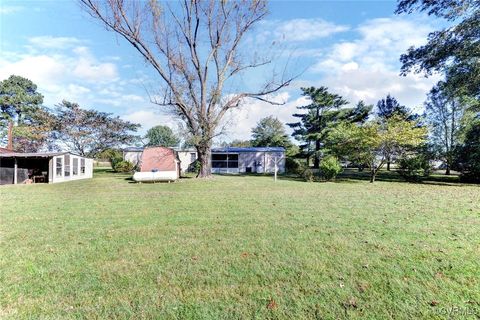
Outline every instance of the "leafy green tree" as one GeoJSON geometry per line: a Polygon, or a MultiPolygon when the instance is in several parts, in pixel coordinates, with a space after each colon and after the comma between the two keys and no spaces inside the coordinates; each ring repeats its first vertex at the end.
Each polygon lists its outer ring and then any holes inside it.
{"type": "Polygon", "coordinates": [[[462,172],[462,176],[465,180],[475,182],[480,182],[480,118],[475,118],[466,130],[464,143],[457,147],[456,152],[455,166],[458,170],[462,172]]]}
{"type": "Polygon", "coordinates": [[[427,121],[431,129],[431,140],[446,166],[446,175],[449,175],[455,157],[454,152],[461,141],[460,135],[462,122],[461,121],[465,112],[465,105],[461,99],[451,94],[444,82],[440,82],[429,93],[427,102],[425,104],[427,121]]]}
{"type": "Polygon", "coordinates": [[[42,107],[43,97],[37,90],[37,86],[30,80],[17,75],[12,75],[8,78],[0,82],[0,127],[2,134],[1,140],[7,139],[8,147],[20,151],[28,151],[32,152],[36,151],[43,146],[48,139],[51,121],[48,111],[42,107]],[[8,132],[13,133],[10,137],[8,132]]]}
{"type": "Polygon", "coordinates": [[[417,48],[411,47],[401,58],[402,66],[401,71],[404,76],[409,72],[424,73],[429,76],[434,72],[443,72],[447,77],[447,85],[453,90],[461,90],[464,94],[478,97],[480,93],[480,65],[478,61],[480,52],[480,18],[480,0],[440,0],[436,1],[426,0],[402,0],[398,2],[397,13],[411,13],[416,11],[425,12],[431,15],[445,19],[450,22],[450,26],[430,34],[426,44],[417,48]]]}
{"type": "Polygon", "coordinates": [[[293,136],[302,143],[300,147],[307,159],[307,164],[310,157],[314,156],[314,168],[318,168],[320,161],[322,148],[329,131],[331,130],[333,126],[344,121],[349,122],[363,122],[367,117],[372,107],[361,102],[354,108],[343,108],[348,102],[338,95],[330,93],[326,87],[315,88],[316,87],[302,88],[302,95],[307,96],[311,101],[310,105],[297,107],[298,110],[307,111],[292,115],[300,120],[297,122],[288,124],[293,130],[293,136]]]}
{"type": "Polygon", "coordinates": [[[268,116],[260,120],[257,124],[252,130],[252,136],[251,145],[255,147],[283,147],[287,149],[291,146],[290,140],[285,130],[285,128],[282,122],[276,118],[272,116],[268,116]]]}
{"type": "MultiPolygon", "coordinates": [[[[377,102],[377,116],[379,120],[384,122],[396,115],[401,118],[407,120],[413,120],[417,117],[411,114],[410,110],[406,107],[402,105],[398,102],[396,98],[388,94],[386,98],[382,99],[377,102]]],[[[392,159],[388,157],[387,162],[387,171],[390,171],[392,159]]]]}
{"type": "Polygon", "coordinates": [[[148,139],[147,146],[156,146],[173,147],[178,146],[180,142],[180,138],[176,135],[170,127],[162,125],[158,125],[149,129],[146,134],[144,139],[148,139]]]}
{"type": "Polygon", "coordinates": [[[370,182],[374,182],[378,172],[386,163],[388,158],[390,158],[394,155],[400,156],[410,149],[425,143],[427,134],[427,130],[425,127],[417,126],[416,122],[403,119],[398,115],[394,115],[385,122],[375,121],[368,122],[361,125],[350,123],[342,123],[332,130],[329,136],[330,143],[333,153],[339,156],[354,162],[366,164],[370,170],[370,182]]]}
{"type": "Polygon", "coordinates": [[[123,145],[137,142],[140,138],[134,134],[141,125],[125,121],[111,114],[91,109],[91,110],[82,109],[78,104],[66,101],[64,101],[57,106],[55,112],[55,125],[53,133],[54,137],[72,150],[80,155],[94,157],[98,154],[107,149],[117,148],[123,145]]]}
{"type": "Polygon", "coordinates": [[[220,145],[223,147],[251,147],[252,145],[252,144],[250,140],[245,140],[235,139],[230,142],[225,142],[220,145]]]}

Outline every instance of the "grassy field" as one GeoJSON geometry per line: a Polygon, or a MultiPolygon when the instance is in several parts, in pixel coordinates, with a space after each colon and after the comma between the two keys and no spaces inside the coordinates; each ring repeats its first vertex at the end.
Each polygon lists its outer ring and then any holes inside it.
{"type": "Polygon", "coordinates": [[[218,177],[209,181],[186,179],[174,184],[133,184],[123,175],[97,171],[94,179],[53,185],[0,186],[0,319],[62,319],[77,318],[100,319],[344,319],[415,319],[478,318],[480,314],[480,187],[455,184],[410,184],[392,181],[372,184],[359,180],[346,180],[335,183],[308,183],[283,178],[274,185],[271,177],[256,176],[218,177]]]}

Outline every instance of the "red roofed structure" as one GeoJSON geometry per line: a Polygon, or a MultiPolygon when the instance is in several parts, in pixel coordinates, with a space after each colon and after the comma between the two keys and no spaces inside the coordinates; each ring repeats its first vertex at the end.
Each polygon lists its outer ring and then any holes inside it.
{"type": "Polygon", "coordinates": [[[172,181],[177,180],[180,176],[180,162],[175,151],[173,149],[164,147],[150,147],[144,149],[140,161],[140,172],[135,173],[134,180],[139,181],[172,181]]]}

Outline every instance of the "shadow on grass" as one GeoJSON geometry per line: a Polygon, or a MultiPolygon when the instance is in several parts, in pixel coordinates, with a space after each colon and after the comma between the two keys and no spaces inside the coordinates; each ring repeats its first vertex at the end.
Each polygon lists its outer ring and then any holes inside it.
{"type": "MultiPolygon", "coordinates": [[[[411,183],[420,184],[443,185],[461,186],[466,184],[461,182],[458,175],[450,175],[448,176],[443,174],[435,173],[428,177],[422,178],[417,181],[407,181],[395,170],[388,171],[386,170],[381,170],[376,177],[376,181],[394,182],[411,183]]],[[[338,180],[353,180],[370,181],[370,173],[367,171],[363,171],[361,172],[356,169],[352,169],[348,168],[338,176],[338,180]]]]}
{"type": "MultiPolygon", "coordinates": [[[[462,182],[457,174],[447,175],[437,172],[427,177],[415,182],[407,181],[395,170],[388,171],[386,170],[381,170],[377,175],[375,181],[392,182],[409,183],[431,185],[454,186],[471,186],[476,185],[462,182]]],[[[350,168],[346,168],[342,173],[337,176],[336,180],[331,181],[335,183],[345,183],[366,182],[370,182],[370,174],[368,170],[358,171],[358,169],[350,168]]],[[[290,175],[281,175],[278,179],[296,181],[304,181],[304,179],[297,175],[290,175]]],[[[326,181],[317,181],[321,183],[326,181]]]]}

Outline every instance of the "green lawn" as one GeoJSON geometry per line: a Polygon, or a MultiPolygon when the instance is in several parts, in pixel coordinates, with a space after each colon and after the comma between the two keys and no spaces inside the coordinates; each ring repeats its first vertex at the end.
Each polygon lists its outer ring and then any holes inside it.
{"type": "Polygon", "coordinates": [[[392,181],[372,184],[358,180],[346,180],[335,183],[312,183],[283,179],[274,184],[271,177],[255,176],[218,176],[210,181],[186,179],[170,184],[133,184],[122,175],[96,171],[95,179],[51,185],[0,186],[0,319],[28,319],[111,318],[120,319],[308,319],[357,318],[382,319],[449,318],[448,312],[458,319],[480,317],[480,187],[457,184],[410,184],[392,181]]]}

